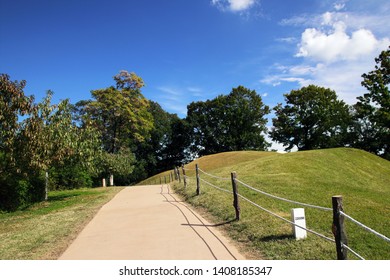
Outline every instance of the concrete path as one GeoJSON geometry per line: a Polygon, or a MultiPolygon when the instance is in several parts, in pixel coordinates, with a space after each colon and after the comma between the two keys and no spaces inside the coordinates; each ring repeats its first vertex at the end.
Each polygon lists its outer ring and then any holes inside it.
{"type": "Polygon", "coordinates": [[[169,185],[153,185],[151,186],[139,186],[126,188],[117,194],[111,201],[104,205],[94,218],[84,229],[59,259],[86,260],[217,260],[245,259],[218,230],[216,225],[212,225],[203,218],[186,204],[180,201],[170,190],[169,185]]]}

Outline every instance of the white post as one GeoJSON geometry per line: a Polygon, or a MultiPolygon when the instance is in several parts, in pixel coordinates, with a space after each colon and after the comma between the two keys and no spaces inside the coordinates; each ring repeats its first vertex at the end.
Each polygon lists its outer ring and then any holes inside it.
{"type": "Polygon", "coordinates": [[[104,178],[103,177],[102,182],[103,187],[106,187],[106,179],[104,178]]]}
{"type": "Polygon", "coordinates": [[[110,186],[114,186],[114,177],[111,173],[110,177],[109,181],[110,179],[110,186]]]}
{"type": "Polygon", "coordinates": [[[304,208],[295,208],[291,210],[292,218],[292,222],[293,222],[297,225],[293,225],[293,230],[296,240],[303,239],[307,238],[306,224],[304,208]]]}

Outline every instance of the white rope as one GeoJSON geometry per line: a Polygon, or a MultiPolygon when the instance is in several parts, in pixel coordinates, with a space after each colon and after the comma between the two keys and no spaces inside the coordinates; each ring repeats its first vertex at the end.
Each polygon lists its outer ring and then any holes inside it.
{"type": "Polygon", "coordinates": [[[305,228],[278,215],[274,213],[269,210],[264,208],[248,199],[243,196],[239,194],[237,195],[248,202],[253,205],[274,216],[288,223],[298,227],[316,235],[325,239],[328,241],[335,243],[334,239],[328,237],[324,235],[314,231],[307,228],[305,228]]]}
{"type": "Polygon", "coordinates": [[[209,181],[203,180],[201,177],[200,179],[201,181],[219,190],[232,194],[234,192],[224,189],[223,189],[208,182],[209,181]]]}
{"type": "Polygon", "coordinates": [[[192,169],[184,168],[184,170],[189,171],[196,171],[196,169],[192,169]]]}
{"type": "Polygon", "coordinates": [[[299,202],[283,198],[270,194],[252,187],[245,183],[237,179],[234,179],[238,182],[254,191],[258,192],[273,198],[278,199],[283,201],[292,203],[300,205],[318,209],[326,211],[333,211],[333,209],[309,204],[299,202]]]}
{"type": "Polygon", "coordinates": [[[374,230],[359,222],[350,216],[345,213],[341,211],[340,210],[340,214],[345,217],[347,218],[358,225],[362,227],[368,231],[374,234],[388,242],[390,242],[390,238],[389,238],[382,234],[377,232],[374,230]]]}
{"type": "Polygon", "coordinates": [[[365,259],[349,247],[347,245],[343,244],[342,245],[342,246],[352,253],[357,257],[361,259],[361,260],[365,260],[365,259]]]}
{"type": "MultiPolygon", "coordinates": [[[[325,239],[332,242],[335,242],[334,239],[328,237],[312,230],[303,227],[274,213],[267,209],[266,209],[255,203],[243,196],[239,194],[237,195],[251,204],[274,216],[288,223],[296,226],[307,231],[325,239]]],[[[224,189],[223,189],[212,184],[207,181],[200,178],[201,181],[213,187],[225,192],[232,194],[234,192],[224,189]]]]}
{"type": "Polygon", "coordinates": [[[198,170],[207,175],[214,178],[222,180],[231,180],[231,178],[227,178],[216,176],[206,172],[203,170],[199,168],[198,169],[198,170]]]}

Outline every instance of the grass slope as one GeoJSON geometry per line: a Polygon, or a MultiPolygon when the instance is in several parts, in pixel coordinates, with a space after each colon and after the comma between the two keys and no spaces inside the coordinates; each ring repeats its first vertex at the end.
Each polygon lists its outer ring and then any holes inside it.
{"type": "MultiPolygon", "coordinates": [[[[197,163],[202,170],[217,176],[229,178],[232,171],[237,171],[238,179],[260,190],[288,199],[315,205],[331,208],[331,198],[335,195],[343,195],[344,209],[346,213],[369,227],[389,237],[390,233],[390,162],[363,151],[346,148],[339,148],[283,154],[268,152],[231,152],[203,157],[187,165],[189,180],[189,187],[185,190],[182,184],[174,183],[175,190],[195,206],[207,210],[212,216],[214,222],[231,221],[234,217],[231,195],[220,191],[202,182],[201,187],[202,192],[200,196],[195,195],[196,182],[193,169],[197,163]]],[[[335,259],[335,244],[309,233],[307,240],[294,241],[291,225],[241,200],[241,221],[228,223],[224,228],[236,240],[247,245],[250,250],[260,253],[264,258],[273,259],[335,259]]],[[[366,259],[390,259],[390,244],[354,224],[346,220],[346,230],[350,247],[366,259]]],[[[239,193],[260,205],[289,220],[291,208],[300,208],[301,206],[273,199],[253,191],[239,184],[239,193]]],[[[307,227],[327,236],[333,238],[331,230],[332,213],[305,207],[307,227]]],[[[201,173],[201,178],[221,188],[231,189],[231,182],[214,178],[201,173]]],[[[149,182],[157,182],[159,177],[155,175],[149,182]]],[[[350,260],[356,258],[349,253],[350,260]]]]}
{"type": "Polygon", "coordinates": [[[12,259],[22,260],[31,259],[35,260],[40,259],[57,259],[60,255],[100,208],[117,194],[122,188],[97,188],[93,189],[81,189],[62,191],[54,191],[49,193],[48,201],[36,204],[24,210],[10,213],[0,213],[0,260],[7,260],[12,259]]]}

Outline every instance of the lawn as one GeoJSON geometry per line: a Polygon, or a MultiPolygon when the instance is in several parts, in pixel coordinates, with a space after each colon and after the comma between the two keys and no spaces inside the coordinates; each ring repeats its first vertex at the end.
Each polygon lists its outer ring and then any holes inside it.
{"type": "Polygon", "coordinates": [[[76,190],[54,191],[49,193],[48,201],[35,204],[23,210],[9,213],[0,213],[0,259],[5,260],[22,260],[57,259],[61,254],[101,207],[115,196],[122,188],[112,187],[107,188],[77,189],[76,190]]]}

